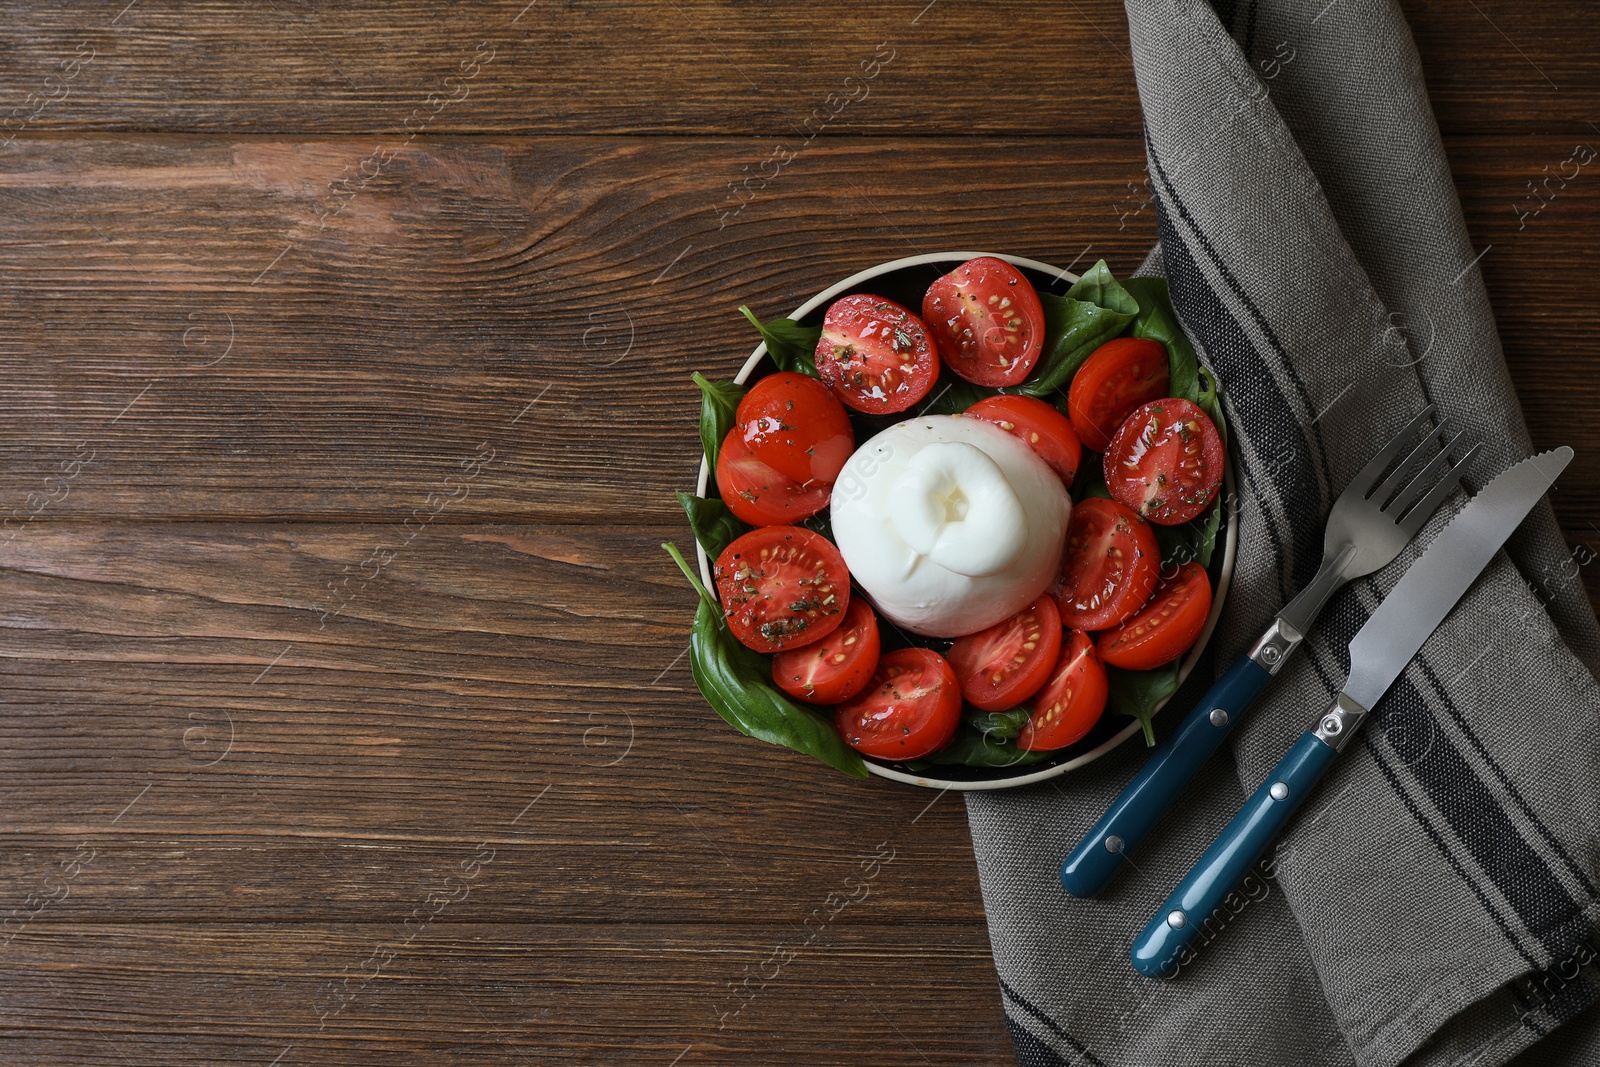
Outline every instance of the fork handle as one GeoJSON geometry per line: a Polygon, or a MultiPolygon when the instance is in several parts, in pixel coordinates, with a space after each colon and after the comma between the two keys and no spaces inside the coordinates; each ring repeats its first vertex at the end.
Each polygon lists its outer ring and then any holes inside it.
{"type": "Polygon", "coordinates": [[[1085,897],[1099,893],[1123,865],[1127,852],[1140,844],[1264,690],[1273,675],[1248,656],[1240,656],[1187,715],[1178,728],[1157,747],[1141,769],[1062,864],[1060,875],[1064,888],[1074,896],[1085,897]]]}

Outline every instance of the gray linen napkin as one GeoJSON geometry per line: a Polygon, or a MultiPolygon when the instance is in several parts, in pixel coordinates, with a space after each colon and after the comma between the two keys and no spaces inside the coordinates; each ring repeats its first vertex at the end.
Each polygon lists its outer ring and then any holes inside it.
{"type": "MultiPolygon", "coordinates": [[[[1168,892],[1345,678],[1349,638],[1464,500],[1459,494],[1391,567],[1346,589],[1234,739],[1233,760],[1218,759],[1103,898],[1075,901],[1059,888],[1056,866],[1145,756],[1137,744],[1042,788],[968,797],[968,811],[1006,1013],[1021,1065],[1416,1064],[1600,1063],[1600,987],[1591,946],[1600,909],[1600,631],[1548,506],[1538,509],[1383,701],[1271,857],[1271,866],[1237,896],[1234,918],[1174,982],[1149,981],[1131,970],[1127,948],[1168,892]]],[[[1224,385],[1240,485],[1240,544],[1233,589],[1214,648],[1229,663],[1315,570],[1330,502],[1375,449],[1430,400],[1484,445],[1471,489],[1531,452],[1407,27],[1393,0],[1254,0],[1211,7],[1196,0],[1127,0],[1133,56],[1145,118],[1151,193],[1160,217],[1161,245],[1144,269],[1167,275],[1179,317],[1224,385]]],[[[1194,678],[1165,715],[1169,730],[1205,686],[1194,678]]]]}

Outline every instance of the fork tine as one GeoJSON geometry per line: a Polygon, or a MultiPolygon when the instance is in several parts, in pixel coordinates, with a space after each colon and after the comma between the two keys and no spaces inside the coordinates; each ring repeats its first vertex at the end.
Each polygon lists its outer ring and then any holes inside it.
{"type": "MultiPolygon", "coordinates": [[[[1416,463],[1433,450],[1434,441],[1443,435],[1449,420],[1447,416],[1440,418],[1433,430],[1423,437],[1419,443],[1396,465],[1391,473],[1369,499],[1382,510],[1387,510],[1384,506],[1408,481],[1408,475],[1416,463]]],[[[1433,468],[1432,475],[1437,476],[1438,468],[1433,468]]],[[[1408,483],[1415,486],[1415,479],[1408,483]]]]}
{"type": "Polygon", "coordinates": [[[1413,537],[1440,505],[1459,485],[1467,468],[1481,447],[1481,443],[1475,443],[1464,453],[1462,457],[1429,492],[1406,513],[1399,525],[1408,538],[1413,537]]]}
{"type": "Polygon", "coordinates": [[[1435,407],[1430,403],[1384,446],[1362,470],[1353,477],[1344,492],[1354,492],[1363,497],[1367,496],[1385,470],[1420,427],[1435,412],[1435,407]]]}
{"type": "Polygon", "coordinates": [[[1405,514],[1408,508],[1433,487],[1441,472],[1452,463],[1450,456],[1452,450],[1464,438],[1464,431],[1444,442],[1439,452],[1424,466],[1387,507],[1382,507],[1381,512],[1396,521],[1405,514]]]}

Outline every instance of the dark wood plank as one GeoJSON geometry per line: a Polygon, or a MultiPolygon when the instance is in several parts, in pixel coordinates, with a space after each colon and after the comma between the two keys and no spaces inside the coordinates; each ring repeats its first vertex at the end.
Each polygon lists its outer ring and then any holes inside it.
{"type": "Polygon", "coordinates": [[[806,910],[818,878],[845,877],[862,842],[898,848],[897,895],[878,911],[878,921],[983,922],[960,800],[879,781],[852,781],[811,760],[736,734],[709,710],[690,679],[683,653],[694,596],[657,546],[674,528],[434,526],[409,541],[395,527],[112,524],[104,527],[42,522],[16,541],[0,580],[0,650],[6,677],[0,719],[0,800],[10,847],[0,851],[0,901],[21,901],[82,846],[95,854],[56,909],[64,918],[204,921],[359,918],[449,871],[460,851],[490,841],[508,878],[485,896],[501,920],[759,923],[806,910]],[[386,543],[396,556],[367,579],[359,564],[386,543]],[[342,601],[327,598],[345,570],[359,575],[342,601]]]}
{"type": "Polygon", "coordinates": [[[1090,249],[1131,267],[1151,241],[1150,212],[1118,222],[1137,205],[1120,179],[1138,177],[1137,146],[1122,141],[1070,148],[1053,142],[831,143],[725,229],[716,218],[725,174],[738,173],[739,143],[578,139],[508,143],[454,142],[414,149],[321,229],[317,205],[329,181],[371,149],[362,143],[61,140],[20,147],[0,179],[1,306],[11,324],[0,357],[12,386],[0,406],[0,445],[8,451],[0,498],[25,511],[36,490],[52,517],[396,518],[451,497],[439,520],[492,516],[563,522],[673,514],[670,488],[691,485],[695,470],[692,368],[728,375],[755,343],[735,306],[747,300],[767,314],[784,313],[820,286],[864,265],[917,251],[992,241],[998,212],[1028,236],[1021,249],[1071,261],[1090,249]],[[916,160],[916,186],[888,177],[886,163],[916,160]],[[78,457],[93,458],[68,485],[44,482],[78,457]],[[980,201],[970,192],[980,178],[996,188],[980,201]],[[482,456],[482,470],[467,480],[460,468],[482,456]]]}
{"type": "MultiPolygon", "coordinates": [[[[983,929],[971,926],[769,925],[763,928],[461,923],[456,916],[480,910],[476,886],[505,876],[491,863],[428,906],[421,888],[414,903],[373,924],[83,925],[35,921],[4,948],[9,991],[0,1006],[0,1045],[8,1064],[384,1064],[733,1064],[1001,1065],[1012,1061],[995,989],[982,1003],[968,994],[972,975],[992,967],[983,929]]],[[[871,908],[870,895],[852,907],[871,908]]]]}
{"type": "MultiPolygon", "coordinates": [[[[1001,218],[1011,249],[1065,264],[1106,256],[1119,271],[1132,269],[1154,238],[1152,210],[1140,206],[1141,157],[1136,141],[839,140],[817,149],[729,226],[718,227],[716,198],[745,149],[733,142],[606,139],[440,142],[410,151],[320,230],[316,205],[330,179],[369,150],[365,143],[97,138],[21,145],[0,175],[0,301],[9,322],[0,361],[10,387],[0,405],[0,495],[13,532],[36,509],[50,518],[400,519],[586,522],[624,516],[670,521],[672,488],[691,486],[697,463],[689,369],[730,374],[754,340],[732,307],[746,300],[766,314],[785,312],[820,286],[863,266],[916,251],[993,244],[1001,218]]],[[[1567,158],[1564,138],[1451,142],[1467,212],[1501,322],[1512,367],[1540,444],[1564,439],[1587,453],[1600,448],[1600,427],[1569,412],[1600,400],[1600,384],[1569,369],[1600,356],[1600,253],[1588,236],[1600,222],[1600,191],[1579,181],[1530,221],[1511,206],[1535,160],[1567,158]]],[[[1560,504],[1574,532],[1600,521],[1600,466],[1571,471],[1560,504]]]]}
{"type": "MultiPolygon", "coordinates": [[[[101,0],[69,6],[39,2],[10,5],[0,36],[1,137],[52,130],[385,133],[401,139],[413,132],[756,134],[794,144],[814,133],[1133,135],[1140,121],[1122,5],[1114,0],[1083,0],[1047,13],[1018,1],[980,5],[943,3],[756,5],[690,0],[663,5],[633,0],[602,5],[516,0],[439,5],[420,0],[330,7],[301,0],[243,7],[215,0],[178,5],[101,0]]],[[[1583,135],[1600,110],[1600,58],[1593,49],[1572,46],[1600,33],[1600,13],[1591,5],[1405,0],[1441,126],[1450,133],[1504,132],[1583,135]]],[[[1270,58],[1279,43],[1248,31],[1249,5],[1227,4],[1261,60],[1270,58]]],[[[1328,26],[1360,17],[1357,5],[1332,5],[1328,26]]],[[[752,166],[771,150],[766,142],[747,151],[752,166]]],[[[1320,47],[1310,39],[1287,43],[1298,50],[1320,47]]]]}

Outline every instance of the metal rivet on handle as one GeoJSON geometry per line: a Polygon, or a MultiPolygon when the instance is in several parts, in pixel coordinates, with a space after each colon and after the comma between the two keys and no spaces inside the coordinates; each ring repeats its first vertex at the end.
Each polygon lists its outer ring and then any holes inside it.
{"type": "Polygon", "coordinates": [[[1337,717],[1329,716],[1322,721],[1322,728],[1324,732],[1330,735],[1336,735],[1340,733],[1342,729],[1342,723],[1337,717]]]}
{"type": "Polygon", "coordinates": [[[1174,929],[1182,929],[1186,924],[1187,919],[1185,913],[1180,910],[1173,910],[1167,918],[1167,924],[1174,929]]]}
{"type": "Polygon", "coordinates": [[[1262,649],[1260,654],[1262,659],[1269,665],[1275,664],[1279,659],[1281,655],[1281,651],[1276,645],[1268,645],[1262,649]]]}
{"type": "Polygon", "coordinates": [[[1269,793],[1272,798],[1277,801],[1282,801],[1288,798],[1289,792],[1288,786],[1282,782],[1276,782],[1270,788],[1269,793]]]}
{"type": "Polygon", "coordinates": [[[1107,851],[1116,854],[1121,853],[1124,843],[1122,839],[1116,835],[1110,835],[1105,838],[1104,844],[1107,851]]]}
{"type": "Polygon", "coordinates": [[[1229,723],[1229,717],[1227,711],[1221,708],[1214,708],[1210,713],[1209,720],[1212,725],[1219,728],[1224,727],[1229,723]]]}

